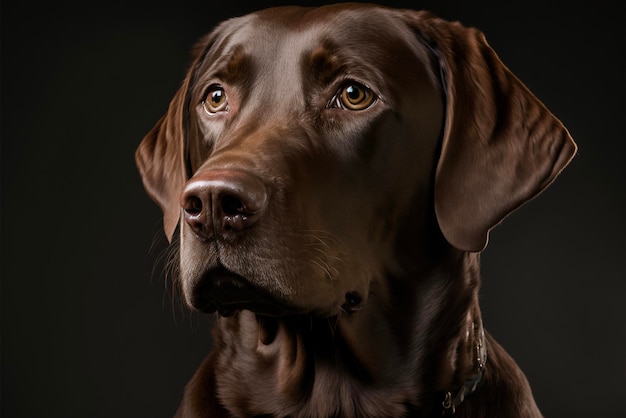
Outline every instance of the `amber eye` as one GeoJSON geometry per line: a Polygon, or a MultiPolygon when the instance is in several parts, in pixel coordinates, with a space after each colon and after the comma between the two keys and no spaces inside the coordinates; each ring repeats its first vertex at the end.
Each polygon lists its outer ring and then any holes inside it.
{"type": "Polygon", "coordinates": [[[373,92],[368,88],[356,82],[351,82],[343,87],[338,98],[341,107],[350,110],[358,111],[359,110],[364,110],[373,104],[376,98],[373,92]]]}
{"type": "Polygon", "coordinates": [[[205,111],[209,114],[212,115],[218,112],[224,111],[228,111],[228,103],[227,96],[223,88],[219,85],[215,85],[210,87],[202,103],[205,111]]]}

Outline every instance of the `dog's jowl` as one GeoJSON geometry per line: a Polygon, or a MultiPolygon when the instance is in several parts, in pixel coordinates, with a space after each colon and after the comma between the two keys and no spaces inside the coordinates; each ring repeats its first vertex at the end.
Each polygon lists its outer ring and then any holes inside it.
{"type": "Polygon", "coordinates": [[[486,246],[490,229],[549,185],[575,154],[576,146],[559,120],[505,67],[479,31],[422,12],[390,9],[371,5],[345,4],[318,8],[274,8],[224,22],[196,44],[188,73],[165,115],[142,141],[135,156],[146,190],[163,210],[165,234],[181,254],[178,282],[188,306],[215,316],[215,347],[188,384],[177,415],[181,417],[441,417],[541,417],[526,379],[513,360],[483,328],[479,303],[479,254],[486,246]]]}

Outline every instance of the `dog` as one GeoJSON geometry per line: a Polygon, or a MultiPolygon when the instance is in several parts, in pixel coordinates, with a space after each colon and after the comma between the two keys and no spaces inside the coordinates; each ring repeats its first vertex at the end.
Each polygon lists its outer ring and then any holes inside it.
{"type": "Polygon", "coordinates": [[[188,74],[163,116],[137,147],[136,160],[147,194],[162,208],[165,236],[179,248],[179,284],[188,306],[215,316],[214,348],[187,385],[177,417],[377,417],[541,417],[528,383],[516,363],[483,328],[478,298],[480,282],[479,254],[486,247],[490,230],[512,212],[544,190],[575,156],[576,146],[563,124],[506,68],[478,30],[423,12],[360,4],[337,4],[318,8],[278,7],[225,21],[196,44],[188,74]]]}

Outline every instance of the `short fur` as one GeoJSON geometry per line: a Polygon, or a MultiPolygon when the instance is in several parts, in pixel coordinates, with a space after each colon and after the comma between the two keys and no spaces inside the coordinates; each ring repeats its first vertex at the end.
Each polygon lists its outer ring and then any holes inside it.
{"type": "Polygon", "coordinates": [[[180,235],[180,285],[189,306],[210,313],[217,311],[214,348],[189,383],[177,415],[181,417],[439,417],[444,412],[460,417],[540,417],[525,376],[488,333],[483,339],[478,297],[480,252],[485,247],[490,229],[550,184],[575,154],[577,148],[565,128],[500,61],[479,31],[436,18],[430,13],[355,4],[343,4],[318,8],[274,8],[224,22],[196,45],[191,69],[165,115],[140,144],[135,157],[147,192],[163,209],[165,233],[170,241],[177,227],[180,235]],[[446,395],[455,399],[454,408],[443,408],[446,395]],[[470,393],[462,401],[458,391],[467,387],[470,393]]]}

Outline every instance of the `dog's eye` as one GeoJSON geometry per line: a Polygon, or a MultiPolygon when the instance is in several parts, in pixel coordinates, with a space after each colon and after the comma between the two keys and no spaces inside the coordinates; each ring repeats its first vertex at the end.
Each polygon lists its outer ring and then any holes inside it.
{"type": "Polygon", "coordinates": [[[209,114],[212,115],[218,112],[224,111],[228,111],[228,103],[227,96],[222,86],[215,85],[210,87],[202,103],[205,111],[209,114]]]}
{"type": "Polygon", "coordinates": [[[355,111],[367,109],[369,107],[375,102],[376,98],[375,94],[368,88],[359,83],[352,82],[343,86],[337,97],[337,105],[342,108],[355,111]]]}

